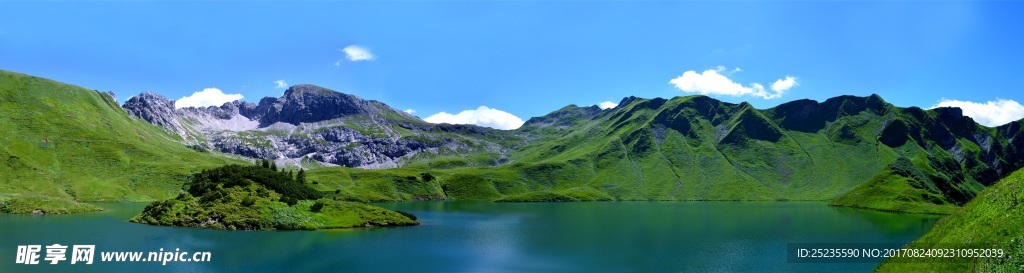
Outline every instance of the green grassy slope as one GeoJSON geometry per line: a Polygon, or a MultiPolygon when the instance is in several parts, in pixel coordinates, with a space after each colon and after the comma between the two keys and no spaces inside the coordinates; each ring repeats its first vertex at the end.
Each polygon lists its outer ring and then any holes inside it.
{"type": "Polygon", "coordinates": [[[983,191],[978,197],[968,203],[961,209],[939,221],[932,229],[909,245],[908,248],[934,248],[953,247],[957,248],[978,247],[1001,249],[1008,255],[1002,258],[981,258],[959,263],[937,262],[938,258],[925,262],[907,262],[907,259],[890,259],[878,267],[877,272],[1021,272],[1024,268],[1024,170],[1019,170],[983,191]]]}
{"type": "Polygon", "coordinates": [[[963,203],[1000,175],[995,173],[1019,162],[1007,158],[1008,137],[995,129],[982,127],[956,113],[944,109],[928,110],[895,107],[878,97],[837,97],[822,103],[811,101],[796,101],[760,111],[747,104],[728,104],[704,96],[676,97],[672,100],[628,98],[615,109],[604,112],[576,129],[547,141],[538,141],[516,153],[513,158],[528,165],[573,166],[582,177],[582,184],[608,193],[618,199],[635,200],[743,200],[801,199],[827,200],[839,197],[887,170],[890,164],[901,158],[912,161],[915,169],[927,174],[923,180],[908,184],[908,191],[923,190],[939,196],[943,203],[963,203]],[[1002,163],[1004,168],[990,168],[989,162],[1002,163]]]}
{"type": "Polygon", "coordinates": [[[767,109],[756,109],[747,103],[729,104],[703,96],[657,99],[626,98],[615,109],[605,110],[570,106],[531,120],[516,132],[528,141],[509,156],[511,163],[493,167],[475,167],[434,159],[411,164],[401,170],[371,171],[329,168],[310,172],[324,182],[323,190],[338,190],[348,199],[405,200],[429,198],[535,200],[564,200],[565,191],[581,192],[601,200],[701,200],[842,200],[834,205],[913,213],[947,213],[974,197],[979,191],[1021,164],[1020,121],[996,128],[981,127],[955,109],[943,108],[928,110],[895,107],[875,95],[867,97],[842,96],[822,102],[798,100],[767,109]],[[432,184],[416,184],[414,179],[398,179],[417,175],[430,171],[438,180],[432,184]],[[429,197],[409,190],[409,184],[421,192],[430,192],[429,197]],[[447,194],[448,188],[455,189],[455,195],[447,194]]]}
{"type": "Polygon", "coordinates": [[[915,183],[909,178],[901,176],[887,170],[879,173],[857,188],[833,201],[830,205],[860,208],[864,208],[884,211],[908,213],[935,214],[950,214],[960,207],[945,200],[943,196],[929,191],[911,186],[915,183]]]}
{"type": "Polygon", "coordinates": [[[185,175],[201,169],[238,161],[214,154],[197,152],[178,143],[174,137],[163,130],[146,122],[129,118],[107,94],[32,76],[0,70],[0,128],[4,129],[0,137],[0,201],[8,207],[7,212],[24,213],[36,209],[46,212],[77,212],[81,201],[147,201],[175,196],[180,189],[185,175]]]}

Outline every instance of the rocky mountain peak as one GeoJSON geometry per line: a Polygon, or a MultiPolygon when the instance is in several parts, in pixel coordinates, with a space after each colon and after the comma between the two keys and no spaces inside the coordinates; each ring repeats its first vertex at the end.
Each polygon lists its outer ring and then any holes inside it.
{"type": "Polygon", "coordinates": [[[175,114],[175,102],[161,95],[150,92],[144,92],[127,100],[122,107],[129,115],[162,127],[170,131],[178,132],[181,128],[175,114]]]}
{"type": "Polygon", "coordinates": [[[116,94],[112,91],[108,91],[106,94],[116,103],[117,102],[117,98],[116,94]]]}
{"type": "Polygon", "coordinates": [[[627,96],[629,97],[625,97],[617,104],[620,106],[625,106],[634,101],[638,99],[638,97],[632,96],[627,96]]]}
{"type": "MultiPolygon", "coordinates": [[[[302,160],[314,160],[330,165],[371,168],[396,167],[419,153],[436,154],[461,154],[487,150],[499,155],[494,162],[503,160],[507,148],[489,140],[495,130],[471,125],[436,125],[427,123],[378,101],[367,100],[314,85],[302,84],[289,87],[281,97],[265,97],[256,104],[240,101],[229,102],[219,106],[174,108],[175,102],[154,93],[144,93],[132,98],[122,106],[130,115],[163,127],[181,137],[185,145],[205,147],[211,150],[250,157],[279,160],[279,164],[297,164],[302,160]],[[455,137],[448,133],[457,133],[455,137]]],[[[590,116],[600,108],[579,108],[585,116],[590,116]]]]}
{"type": "Polygon", "coordinates": [[[301,96],[315,96],[334,95],[338,95],[343,94],[329,89],[318,86],[310,84],[298,84],[290,87],[285,91],[283,97],[285,98],[289,98],[301,96]]]}
{"type": "Polygon", "coordinates": [[[524,123],[524,126],[566,126],[570,126],[579,122],[590,120],[597,116],[603,110],[597,106],[582,107],[572,104],[543,116],[530,118],[529,120],[524,123]]]}
{"type": "Polygon", "coordinates": [[[129,101],[135,99],[135,100],[152,101],[170,103],[173,108],[174,101],[167,98],[162,95],[149,91],[145,91],[129,99],[129,101]]]}
{"type": "Polygon", "coordinates": [[[301,84],[290,87],[285,91],[284,96],[271,102],[266,99],[261,100],[260,108],[265,108],[260,121],[261,126],[266,126],[278,122],[282,122],[297,125],[301,123],[316,122],[352,115],[365,114],[374,114],[376,108],[373,102],[364,100],[355,96],[341,93],[318,86],[307,84],[301,84]]]}

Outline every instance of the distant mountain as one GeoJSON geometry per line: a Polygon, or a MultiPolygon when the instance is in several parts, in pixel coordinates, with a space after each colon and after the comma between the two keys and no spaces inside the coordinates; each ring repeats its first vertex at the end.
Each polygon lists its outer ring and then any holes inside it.
{"type": "Polygon", "coordinates": [[[392,108],[378,101],[366,100],[313,85],[304,84],[289,87],[280,98],[265,97],[258,104],[236,101],[217,107],[175,109],[174,102],[156,94],[144,93],[129,99],[122,106],[130,115],[162,127],[179,135],[185,144],[255,158],[279,160],[294,165],[311,163],[366,168],[395,168],[418,158],[455,157],[473,154],[485,159],[472,165],[496,165],[504,162],[510,147],[499,142],[510,139],[515,140],[514,133],[470,125],[438,125],[427,123],[409,114],[392,108]]]}
{"type": "Polygon", "coordinates": [[[374,183],[361,183],[353,177],[366,177],[370,174],[355,170],[340,171],[331,168],[312,170],[311,175],[346,185],[350,197],[377,200],[402,200],[429,198],[431,193],[442,192],[449,198],[462,199],[558,200],[834,200],[834,205],[916,213],[948,213],[975,197],[980,190],[1024,165],[1024,140],[1019,121],[995,128],[980,126],[956,108],[921,109],[896,107],[886,102],[878,95],[864,97],[842,96],[822,101],[798,100],[767,109],[757,109],[747,103],[730,104],[704,96],[647,99],[626,97],[613,109],[602,110],[595,107],[568,106],[541,117],[532,118],[512,134],[524,139],[524,145],[512,150],[509,163],[493,167],[451,168],[417,165],[385,172],[394,175],[374,175],[374,183]],[[401,173],[430,172],[443,181],[439,186],[412,187],[401,173]]]}
{"type": "Polygon", "coordinates": [[[1019,121],[995,128],[980,126],[956,108],[919,109],[895,107],[876,95],[866,97],[841,96],[824,101],[798,100],[760,111],[747,103],[731,104],[703,96],[647,99],[627,97],[614,109],[596,113],[585,108],[567,107],[540,118],[535,118],[518,130],[551,135],[543,141],[535,141],[513,153],[516,164],[543,166],[547,173],[573,175],[544,182],[538,190],[557,190],[580,187],[597,189],[618,199],[640,200],[829,200],[852,193],[841,205],[900,211],[907,210],[906,204],[923,204],[913,209],[923,212],[949,212],[948,207],[965,203],[986,186],[1024,165],[1024,140],[1019,121]],[[899,189],[883,188],[886,183],[864,184],[882,173],[893,173],[895,177],[881,177],[876,179],[907,178],[899,189]],[[866,192],[891,199],[884,204],[857,197],[866,192]]]}
{"type": "Polygon", "coordinates": [[[530,119],[518,130],[505,131],[469,125],[430,124],[384,104],[310,85],[292,86],[279,98],[266,97],[257,104],[235,101],[216,107],[175,109],[173,101],[149,92],[128,99],[119,110],[111,95],[16,73],[1,73],[0,125],[10,131],[0,137],[0,172],[5,173],[0,184],[0,211],[5,199],[28,193],[51,197],[86,200],[147,200],[172,196],[181,186],[184,175],[202,168],[257,158],[278,160],[278,165],[307,168],[312,187],[340,200],[387,201],[434,199],[475,199],[515,201],[552,200],[829,200],[833,205],[916,213],[949,213],[975,197],[982,189],[1024,165],[1024,134],[1019,121],[993,128],[979,125],[956,108],[919,109],[895,107],[876,95],[866,97],[840,96],[823,101],[799,100],[760,110],[747,103],[730,104],[704,96],[647,99],[627,96],[613,109],[570,105],[543,116],[530,119]]]}

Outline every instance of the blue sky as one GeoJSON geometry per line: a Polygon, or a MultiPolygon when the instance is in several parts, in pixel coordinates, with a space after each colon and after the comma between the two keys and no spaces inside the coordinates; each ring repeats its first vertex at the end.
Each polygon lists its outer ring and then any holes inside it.
{"type": "Polygon", "coordinates": [[[760,109],[801,98],[820,100],[844,94],[864,96],[875,92],[897,106],[933,107],[946,98],[946,105],[957,105],[983,123],[995,124],[1024,117],[1024,92],[1020,92],[1024,42],[1019,26],[1024,25],[1024,2],[872,2],[797,1],[777,2],[571,1],[479,1],[269,2],[178,2],[120,1],[98,2],[0,2],[0,69],[25,73],[118,94],[120,101],[144,91],[154,91],[175,100],[211,88],[255,102],[265,96],[280,96],[279,79],[287,85],[310,83],[380,101],[425,118],[445,111],[433,121],[470,122],[494,127],[515,128],[515,116],[525,120],[571,104],[592,105],[629,96],[666,98],[701,93],[729,102],[749,101],[760,109]],[[365,54],[350,61],[343,48],[359,46],[365,54]]]}

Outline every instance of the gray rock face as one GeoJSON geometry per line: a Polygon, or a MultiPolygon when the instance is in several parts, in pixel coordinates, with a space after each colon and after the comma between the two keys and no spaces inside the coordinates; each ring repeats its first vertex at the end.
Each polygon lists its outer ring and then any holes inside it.
{"type": "Polygon", "coordinates": [[[133,97],[126,101],[122,107],[129,115],[162,127],[168,130],[176,133],[180,131],[180,127],[175,110],[175,102],[168,99],[158,94],[150,92],[143,92],[140,95],[133,97]]]}
{"type": "Polygon", "coordinates": [[[286,90],[283,97],[271,103],[266,99],[261,101],[261,106],[265,103],[270,103],[267,107],[258,107],[262,109],[261,125],[266,126],[278,122],[289,123],[295,125],[303,123],[322,121],[352,115],[377,113],[382,108],[389,108],[378,102],[363,100],[355,96],[336,92],[312,85],[295,85],[286,90]]]}
{"type": "Polygon", "coordinates": [[[492,129],[468,125],[431,124],[381,103],[311,85],[290,86],[280,98],[264,97],[258,104],[236,101],[213,107],[174,109],[174,102],[159,95],[147,92],[128,100],[123,107],[132,116],[160,126],[181,136],[186,144],[204,146],[211,150],[255,158],[297,163],[301,159],[312,159],[328,165],[368,168],[384,168],[399,167],[412,157],[422,153],[438,155],[456,155],[480,152],[490,152],[504,156],[507,150],[487,139],[497,134],[507,133],[492,129]]]}

